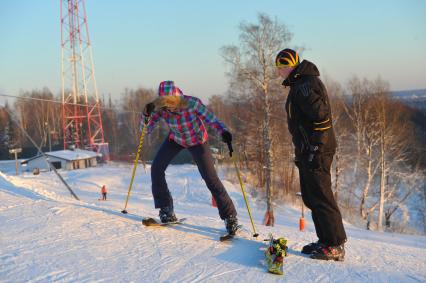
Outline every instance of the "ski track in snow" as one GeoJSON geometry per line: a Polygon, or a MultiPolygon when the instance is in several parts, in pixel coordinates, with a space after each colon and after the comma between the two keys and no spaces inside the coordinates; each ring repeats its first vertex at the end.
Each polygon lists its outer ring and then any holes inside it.
{"type": "Polygon", "coordinates": [[[219,242],[219,236],[225,233],[223,221],[219,219],[217,209],[210,206],[211,197],[195,166],[191,165],[170,166],[165,174],[174,197],[177,216],[188,218],[183,224],[167,227],[144,227],[141,223],[142,217],[157,217],[151,193],[149,174],[138,168],[126,214],[121,213],[127,193],[132,165],[112,163],[101,167],[82,170],[60,172],[82,201],[74,200],[64,186],[52,172],[44,172],[36,176],[32,175],[10,176],[0,173],[0,282],[216,282],[426,282],[426,237],[366,231],[345,224],[349,238],[346,247],[346,258],[344,262],[330,262],[313,260],[299,252],[303,245],[316,239],[309,213],[306,214],[307,232],[298,231],[299,209],[284,205],[276,208],[276,227],[267,227],[260,225],[265,209],[263,204],[250,199],[251,210],[260,236],[256,239],[251,238],[252,228],[238,183],[224,182],[238,210],[240,221],[244,226],[240,235],[230,243],[219,242]],[[267,242],[262,241],[270,233],[288,238],[289,256],[285,258],[284,277],[267,273],[263,254],[267,242]],[[102,184],[107,184],[108,201],[98,201],[102,184]]]}

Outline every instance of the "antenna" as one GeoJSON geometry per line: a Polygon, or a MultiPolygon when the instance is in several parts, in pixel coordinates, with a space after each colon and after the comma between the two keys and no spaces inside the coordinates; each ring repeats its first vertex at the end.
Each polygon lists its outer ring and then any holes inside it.
{"type": "Polygon", "coordinates": [[[103,159],[108,161],[109,157],[108,143],[105,143],[104,136],[98,91],[95,76],[93,57],[88,28],[86,11],[85,7],[84,0],[61,0],[61,51],[62,62],[61,69],[62,91],[62,123],[64,142],[64,149],[73,147],[84,149],[88,149],[103,153],[103,159]]]}

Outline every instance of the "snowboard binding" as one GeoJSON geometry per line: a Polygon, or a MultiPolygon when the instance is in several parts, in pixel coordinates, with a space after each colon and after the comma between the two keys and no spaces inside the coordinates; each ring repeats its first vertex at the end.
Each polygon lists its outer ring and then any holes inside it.
{"type": "Polygon", "coordinates": [[[279,275],[283,275],[283,267],[284,257],[288,256],[288,251],[287,240],[282,237],[275,239],[270,234],[269,246],[265,253],[266,260],[268,268],[268,272],[279,275]]]}

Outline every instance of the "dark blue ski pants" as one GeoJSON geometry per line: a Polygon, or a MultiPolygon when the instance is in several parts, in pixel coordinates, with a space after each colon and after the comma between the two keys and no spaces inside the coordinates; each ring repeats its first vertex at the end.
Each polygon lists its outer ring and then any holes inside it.
{"type": "MultiPolygon", "coordinates": [[[[208,144],[203,144],[186,148],[190,153],[197,166],[199,171],[207,186],[216,201],[219,212],[220,218],[224,219],[230,216],[236,216],[237,214],[236,210],[232,201],[222,183],[218,177],[214,166],[214,162],[208,144]]],[[[166,138],[156,155],[152,164],[151,170],[152,192],[154,199],[155,208],[160,208],[168,206],[173,207],[173,200],[167,185],[165,177],[165,171],[171,161],[179,152],[185,148],[173,141],[166,138]]]]}

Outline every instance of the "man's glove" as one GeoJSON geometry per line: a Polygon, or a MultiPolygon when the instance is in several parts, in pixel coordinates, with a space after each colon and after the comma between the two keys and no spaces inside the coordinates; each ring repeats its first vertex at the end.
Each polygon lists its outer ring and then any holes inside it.
{"type": "Polygon", "coordinates": [[[232,134],[230,132],[226,131],[225,130],[222,134],[222,141],[228,144],[231,143],[232,143],[232,134]]]}
{"type": "Polygon", "coordinates": [[[308,163],[310,168],[314,170],[320,168],[321,163],[320,165],[319,155],[318,153],[319,147],[315,145],[315,146],[310,145],[309,148],[308,163]]]}
{"type": "Polygon", "coordinates": [[[297,155],[296,155],[294,159],[294,162],[297,168],[300,168],[301,162],[301,157],[297,155]]]}
{"type": "Polygon", "coordinates": [[[153,104],[152,102],[147,104],[146,104],[144,108],[143,114],[147,117],[151,115],[155,108],[154,102],[153,104]]]}

